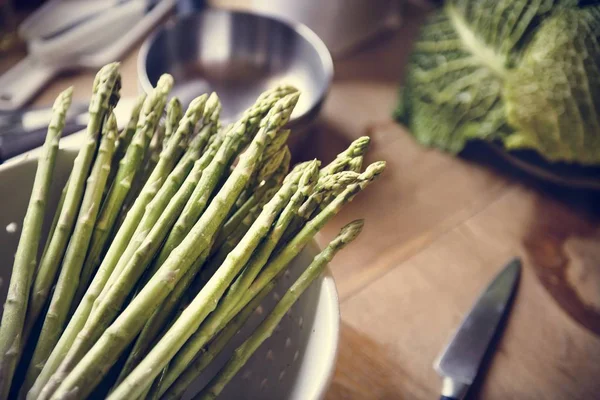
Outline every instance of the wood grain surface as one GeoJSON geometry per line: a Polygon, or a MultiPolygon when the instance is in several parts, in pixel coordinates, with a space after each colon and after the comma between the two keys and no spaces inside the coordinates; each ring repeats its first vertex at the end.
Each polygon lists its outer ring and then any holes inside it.
{"type": "MultiPolygon", "coordinates": [[[[356,217],[366,218],[365,230],[359,239],[331,263],[341,299],[342,326],[338,365],[327,399],[433,399],[439,394],[440,380],[432,368],[432,362],[481,290],[508,259],[518,254],[524,261],[523,277],[509,318],[494,353],[468,398],[475,399],[600,399],[600,269],[599,194],[564,189],[539,182],[514,169],[486,149],[473,146],[458,158],[418,145],[404,128],[390,120],[412,39],[424,14],[409,6],[401,30],[366,43],[356,54],[336,61],[336,76],[321,117],[309,137],[296,151],[303,158],[318,157],[327,162],[359,135],[370,135],[373,141],[368,161],[385,159],[389,166],[379,182],[357,198],[323,230],[318,239],[322,243],[333,237],[340,227],[356,217]]],[[[35,101],[47,105],[66,85],[75,85],[75,98],[87,99],[94,72],[90,71],[60,77],[35,101]]],[[[123,61],[123,96],[136,94],[135,50],[123,61]]]]}

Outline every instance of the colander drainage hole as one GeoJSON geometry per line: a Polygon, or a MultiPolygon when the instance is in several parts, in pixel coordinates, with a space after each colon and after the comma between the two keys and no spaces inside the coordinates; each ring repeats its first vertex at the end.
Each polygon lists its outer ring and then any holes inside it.
{"type": "Polygon", "coordinates": [[[271,363],[274,359],[274,354],[272,350],[268,350],[266,354],[266,360],[271,361],[271,363]]]}

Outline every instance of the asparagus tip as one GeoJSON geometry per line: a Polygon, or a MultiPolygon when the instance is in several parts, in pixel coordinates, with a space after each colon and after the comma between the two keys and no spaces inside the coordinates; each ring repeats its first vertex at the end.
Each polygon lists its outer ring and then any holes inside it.
{"type": "Polygon", "coordinates": [[[386,166],[386,162],[384,161],[378,161],[369,165],[364,172],[360,175],[361,179],[366,180],[372,180],[378,177],[384,170],[386,166]]]}
{"type": "Polygon", "coordinates": [[[159,79],[158,81],[155,89],[159,89],[161,91],[166,92],[164,93],[169,92],[172,88],[174,84],[174,78],[169,74],[162,74],[159,79]]]}
{"type": "Polygon", "coordinates": [[[319,175],[319,160],[315,159],[309,162],[306,166],[303,174],[300,180],[299,187],[313,186],[318,179],[319,175]]]}
{"type": "Polygon", "coordinates": [[[339,249],[345,246],[354,240],[361,232],[364,225],[364,219],[359,219],[351,222],[343,227],[340,232],[337,238],[334,240],[338,242],[339,249]]]}
{"type": "Polygon", "coordinates": [[[353,157],[364,155],[368,149],[371,139],[367,136],[363,136],[353,141],[350,146],[351,150],[350,155],[353,157]]]}
{"type": "Polygon", "coordinates": [[[73,92],[73,86],[70,86],[59,94],[54,103],[53,107],[53,111],[57,113],[62,114],[66,113],[66,112],[70,106],[72,98],[73,92]]]}

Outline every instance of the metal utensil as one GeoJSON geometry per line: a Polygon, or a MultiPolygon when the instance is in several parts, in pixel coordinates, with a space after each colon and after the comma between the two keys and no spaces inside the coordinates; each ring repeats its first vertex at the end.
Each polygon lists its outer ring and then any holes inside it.
{"type": "Polygon", "coordinates": [[[109,62],[117,60],[143,35],[156,25],[174,6],[176,0],[163,0],[159,2],[147,0],[126,0],[96,1],[92,2],[51,0],[22,24],[19,30],[20,34],[27,39],[28,55],[0,77],[0,110],[13,111],[21,108],[48,82],[61,71],[77,68],[98,68],[109,62]]]}
{"type": "MultiPolygon", "coordinates": [[[[37,108],[30,108],[15,112],[7,113],[0,112],[0,164],[11,158],[40,146],[44,143],[47,131],[52,115],[52,107],[41,107],[37,108]]],[[[67,113],[65,126],[62,133],[63,138],[69,135],[83,130],[87,125],[89,117],[87,103],[76,102],[71,105],[67,113]]],[[[121,98],[115,110],[119,127],[123,127],[127,121],[136,99],[132,97],[121,98]]]]}
{"type": "Polygon", "coordinates": [[[146,40],[141,49],[138,57],[138,74],[142,89],[149,92],[163,73],[171,73],[175,79],[175,86],[172,92],[185,104],[200,94],[215,91],[220,97],[223,107],[221,116],[224,123],[234,120],[265,90],[279,83],[288,83],[298,88],[302,94],[289,123],[291,127],[305,125],[318,113],[328,90],[333,74],[333,65],[331,57],[325,45],[310,29],[303,25],[289,23],[273,18],[250,13],[213,9],[209,9],[195,14],[182,16],[167,24],[146,40]]]}
{"type": "Polygon", "coordinates": [[[521,269],[521,263],[519,259],[512,259],[493,280],[480,296],[475,304],[463,321],[452,339],[434,364],[434,368],[443,379],[442,394],[441,399],[450,400],[459,400],[463,399],[476,376],[482,361],[497,330],[499,324],[508,308],[511,299],[517,285],[521,269]]]}

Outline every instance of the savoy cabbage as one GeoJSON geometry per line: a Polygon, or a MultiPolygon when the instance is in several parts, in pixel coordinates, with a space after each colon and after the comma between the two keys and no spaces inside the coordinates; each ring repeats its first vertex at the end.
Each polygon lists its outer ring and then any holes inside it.
{"type": "Polygon", "coordinates": [[[508,149],[533,149],[549,160],[593,164],[600,164],[600,6],[590,1],[560,0],[452,0],[429,17],[414,47],[397,112],[398,119],[407,125],[419,142],[457,153],[472,139],[499,141],[508,149]]]}

